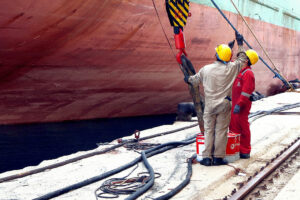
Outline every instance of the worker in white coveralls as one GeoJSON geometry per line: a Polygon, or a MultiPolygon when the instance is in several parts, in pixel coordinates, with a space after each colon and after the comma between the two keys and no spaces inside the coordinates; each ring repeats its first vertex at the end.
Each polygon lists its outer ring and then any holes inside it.
{"type": "Polygon", "coordinates": [[[228,45],[222,44],[216,47],[216,61],[213,63],[202,67],[198,73],[192,76],[185,76],[184,80],[188,83],[194,85],[202,83],[204,88],[205,102],[205,107],[203,116],[205,132],[205,148],[202,154],[203,158],[199,163],[206,166],[217,165],[224,165],[228,162],[224,159],[226,150],[228,129],[230,121],[231,107],[231,94],[233,82],[243,66],[247,64],[247,57],[244,51],[243,44],[243,36],[236,32],[236,38],[238,45],[238,49],[237,58],[234,62],[230,62],[232,55],[232,50],[228,45]]]}

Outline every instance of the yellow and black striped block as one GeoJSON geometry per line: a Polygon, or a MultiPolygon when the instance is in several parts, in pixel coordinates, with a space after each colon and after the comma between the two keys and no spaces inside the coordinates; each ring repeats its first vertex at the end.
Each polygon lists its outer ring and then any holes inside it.
{"type": "Polygon", "coordinates": [[[189,0],[166,0],[166,8],[170,22],[171,26],[176,27],[183,28],[186,24],[189,13],[189,0]]]}

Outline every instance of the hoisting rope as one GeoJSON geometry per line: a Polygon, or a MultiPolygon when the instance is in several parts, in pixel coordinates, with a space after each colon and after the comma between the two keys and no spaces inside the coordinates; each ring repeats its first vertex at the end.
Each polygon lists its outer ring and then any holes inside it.
{"type": "Polygon", "coordinates": [[[263,47],[261,43],[258,39],[253,31],[243,16],[233,1],[234,0],[231,0],[232,3],[238,13],[246,25],[247,27],[250,31],[256,40],[267,57],[270,61],[273,66],[275,72],[276,71],[288,84],[290,89],[292,90],[294,89],[291,83],[290,84],[287,80],[280,72],[276,67],[274,63],[267,52],[266,51],[264,47],[263,47]]]}
{"type": "MultiPolygon", "coordinates": [[[[289,88],[293,89],[293,85],[292,87],[289,82],[284,78],[282,76],[276,68],[274,69],[272,69],[259,55],[259,58],[269,69],[270,70],[275,74],[274,78],[276,77],[280,79],[284,84],[286,86],[289,88]]],[[[223,17],[233,29],[235,31],[239,33],[237,30],[225,15],[223,12],[215,2],[216,1],[212,0],[211,1],[213,4],[217,9],[223,17]]],[[[244,39],[244,41],[250,49],[253,49],[249,43],[244,39]]]]}
{"type": "MultiPolygon", "coordinates": [[[[191,15],[189,8],[190,0],[165,0],[165,5],[166,11],[171,27],[173,27],[174,35],[175,46],[178,51],[176,55],[176,60],[180,67],[180,68],[186,78],[187,77],[193,75],[196,73],[193,66],[191,62],[188,58],[185,48],[186,48],[184,36],[183,29],[186,24],[188,19],[191,15]]],[[[188,88],[193,101],[199,125],[200,131],[204,133],[203,110],[204,98],[200,93],[199,86],[193,86],[190,84],[188,84],[188,88]]],[[[164,29],[161,22],[162,29],[164,29]]]]}
{"type": "MultiPolygon", "coordinates": [[[[157,17],[163,32],[166,39],[170,48],[175,59],[177,60],[177,57],[173,49],[170,41],[167,35],[163,25],[157,9],[155,2],[155,0],[152,0],[153,6],[157,17]]],[[[177,63],[181,70],[185,75],[189,75],[185,73],[188,73],[186,72],[181,64],[177,63]]],[[[169,0],[166,0],[166,4],[167,2],[169,0]]]]}
{"type": "Polygon", "coordinates": [[[163,32],[165,37],[172,52],[172,53],[176,59],[176,56],[171,44],[165,30],[163,26],[159,15],[158,12],[156,5],[154,0],[152,0],[153,6],[154,8],[158,19],[163,32]]]}
{"type": "MultiPolygon", "coordinates": [[[[153,6],[157,16],[159,22],[165,37],[171,50],[173,55],[175,59],[176,61],[177,59],[177,63],[179,67],[186,77],[187,76],[189,75],[183,67],[182,64],[178,63],[178,58],[180,61],[180,55],[178,54],[176,55],[173,49],[169,39],[167,35],[163,25],[161,21],[161,19],[158,12],[155,2],[155,0],[152,0],[153,6]]],[[[167,6],[168,0],[166,0],[166,3],[165,3],[167,6]]],[[[202,131],[202,129],[200,126],[200,130],[202,131]]],[[[169,17],[171,16],[169,15],[168,15],[169,17]]],[[[185,51],[184,52],[186,55],[185,51]]],[[[182,26],[181,28],[183,28],[182,26]]],[[[179,35],[178,33],[177,35],[179,35]]]]}

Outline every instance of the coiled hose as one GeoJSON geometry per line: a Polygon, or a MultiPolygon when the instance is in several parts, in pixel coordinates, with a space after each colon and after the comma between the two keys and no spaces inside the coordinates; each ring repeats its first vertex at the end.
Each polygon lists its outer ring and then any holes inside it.
{"type": "MultiPolygon", "coordinates": [[[[120,172],[128,168],[133,166],[142,160],[142,156],[139,156],[139,157],[128,163],[122,166],[97,176],[92,177],[83,181],[73,184],[68,186],[49,193],[37,198],[34,199],[36,200],[41,200],[50,199],[61,195],[71,191],[82,187],[101,180],[108,177],[120,172]]],[[[181,141],[171,142],[165,143],[151,149],[145,151],[145,155],[148,157],[164,152],[170,149],[172,149],[181,145],[187,145],[192,143],[195,142],[195,137],[197,136],[192,136],[194,137],[181,141]]],[[[140,192],[138,194],[134,194],[135,196],[137,195],[141,195],[140,192]]],[[[145,188],[141,188],[141,190],[145,190],[145,188]]],[[[131,199],[131,196],[127,198],[131,199]]]]}
{"type": "Polygon", "coordinates": [[[154,171],[150,164],[149,163],[146,156],[145,151],[142,151],[141,155],[143,160],[144,164],[146,167],[150,175],[150,180],[141,188],[140,188],[135,192],[127,198],[125,199],[127,200],[131,200],[135,199],[144,193],[148,190],[153,186],[155,177],[154,175],[154,171]]]}

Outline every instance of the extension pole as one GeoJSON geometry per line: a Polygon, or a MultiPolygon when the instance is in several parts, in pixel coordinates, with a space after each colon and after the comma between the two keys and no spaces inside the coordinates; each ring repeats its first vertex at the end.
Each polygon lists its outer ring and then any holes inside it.
{"type": "Polygon", "coordinates": [[[265,49],[260,42],[251,28],[239,10],[233,1],[234,0],[230,0],[238,13],[246,25],[247,27],[250,31],[256,40],[263,51],[272,64],[274,68],[275,71],[288,83],[289,87],[293,90],[293,87],[287,80],[279,71],[276,67],[274,63],[267,52],[266,51],[265,49]]]}
{"type": "MultiPolygon", "coordinates": [[[[280,74],[268,65],[260,55],[259,58],[271,72],[275,74],[275,75],[274,79],[276,77],[280,79],[284,84],[284,85],[289,86],[288,82],[284,79],[283,78],[280,74]]],[[[216,8],[227,22],[232,28],[235,31],[239,33],[237,30],[225,15],[215,2],[216,1],[212,0],[211,1],[216,8]]],[[[249,48],[252,49],[253,49],[249,43],[248,43],[245,39],[244,37],[244,41],[249,48]]]]}

